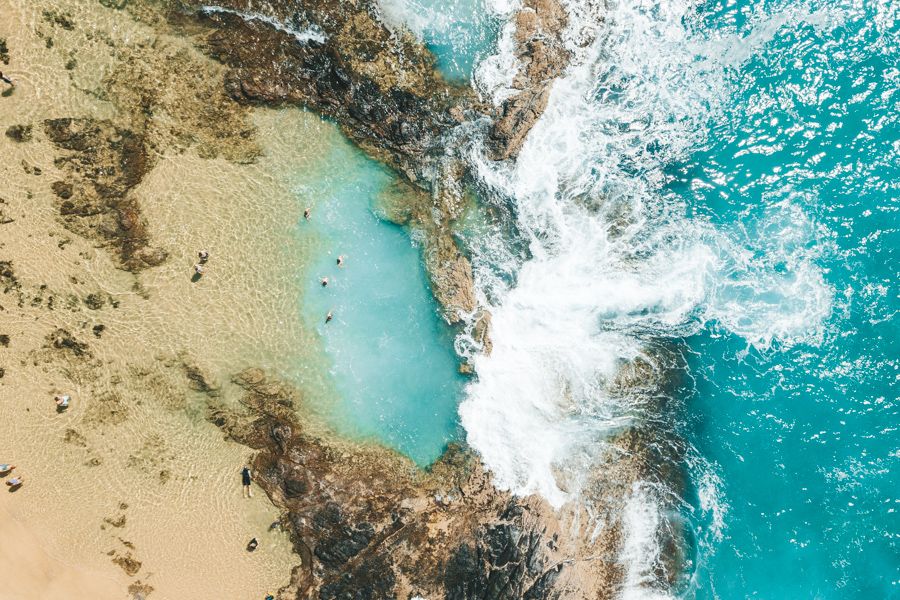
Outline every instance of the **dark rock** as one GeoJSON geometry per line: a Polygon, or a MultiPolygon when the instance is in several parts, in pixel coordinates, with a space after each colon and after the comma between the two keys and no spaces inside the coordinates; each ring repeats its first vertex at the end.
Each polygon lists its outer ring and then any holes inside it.
{"type": "Polygon", "coordinates": [[[300,497],[307,493],[309,489],[309,484],[305,481],[297,479],[286,479],[283,484],[284,493],[286,498],[293,498],[300,497]]]}
{"type": "Polygon", "coordinates": [[[134,576],[139,572],[142,566],[142,563],[134,558],[130,552],[123,556],[119,555],[114,557],[111,561],[123,569],[128,576],[134,576]]]}
{"type": "Polygon", "coordinates": [[[56,349],[65,351],[77,357],[81,357],[89,354],[88,345],[78,341],[67,331],[61,328],[56,330],[48,336],[47,340],[50,346],[56,349]]]}
{"type": "Polygon", "coordinates": [[[486,527],[481,531],[476,549],[465,543],[457,549],[448,563],[444,574],[445,600],[482,600],[546,599],[557,597],[557,593],[552,589],[560,569],[544,570],[546,560],[542,546],[543,537],[539,531],[524,531],[517,523],[523,515],[520,507],[512,502],[500,517],[500,523],[486,527]]]}
{"type": "Polygon", "coordinates": [[[74,22],[71,15],[72,14],[60,12],[53,10],[46,10],[42,12],[44,20],[52,24],[60,27],[66,30],[74,30],[74,22]]]}
{"type": "Polygon", "coordinates": [[[32,125],[12,125],[6,129],[5,135],[14,141],[22,143],[30,141],[32,138],[32,125]]]}
{"type": "Polygon", "coordinates": [[[368,523],[360,523],[353,527],[342,523],[331,527],[331,532],[319,541],[314,550],[314,554],[328,568],[336,569],[358,554],[369,544],[375,535],[375,531],[372,525],[368,523]]]}
{"type": "MultiPolygon", "coordinates": [[[[68,182],[56,181],[51,186],[51,188],[56,195],[63,200],[67,200],[72,197],[74,188],[72,184],[68,182]]],[[[74,203],[65,203],[66,210],[66,214],[75,214],[74,209],[74,203]]]]}
{"type": "Polygon", "coordinates": [[[386,558],[381,555],[369,561],[363,561],[348,572],[341,574],[339,578],[323,585],[320,590],[318,596],[320,600],[393,600],[397,597],[394,593],[396,578],[386,558]]]}
{"type": "Polygon", "coordinates": [[[68,180],[55,182],[51,187],[60,199],[59,211],[65,225],[76,233],[112,244],[125,268],[136,271],[164,260],[164,255],[158,262],[159,254],[148,250],[148,236],[138,203],[130,191],[139,184],[152,165],[142,137],[129,130],[119,128],[109,122],[86,119],[61,118],[44,121],[44,128],[51,141],[63,151],[54,164],[69,176],[68,180]]]}
{"type": "Polygon", "coordinates": [[[0,261],[0,287],[2,287],[4,293],[8,293],[17,290],[21,287],[14,273],[11,262],[7,261],[0,261]]]}
{"type": "Polygon", "coordinates": [[[9,345],[10,339],[9,335],[5,334],[0,334],[0,346],[4,347],[8,347],[9,345]]]}
{"type": "Polygon", "coordinates": [[[98,310],[102,308],[105,304],[105,298],[101,294],[95,293],[91,293],[86,296],[83,301],[88,308],[92,310],[98,310]]]}
{"type": "Polygon", "coordinates": [[[220,387],[215,383],[211,381],[209,376],[198,366],[187,362],[183,362],[182,366],[189,383],[189,387],[194,390],[199,392],[213,395],[219,391],[220,387]]]}

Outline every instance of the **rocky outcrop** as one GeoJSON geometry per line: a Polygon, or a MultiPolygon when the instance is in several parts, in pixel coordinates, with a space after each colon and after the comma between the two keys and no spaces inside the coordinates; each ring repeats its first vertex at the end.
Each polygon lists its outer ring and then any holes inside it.
{"type": "Polygon", "coordinates": [[[405,598],[416,596],[454,600],[500,600],[575,597],[606,598],[616,581],[596,579],[603,562],[592,560],[583,540],[568,536],[570,529],[550,507],[537,498],[516,498],[496,490],[478,459],[462,447],[452,446],[427,473],[418,469],[406,459],[381,447],[350,445],[298,421],[296,409],[303,403],[297,391],[253,368],[237,375],[233,381],[245,390],[240,411],[231,410],[211,398],[209,418],[231,438],[258,451],[253,463],[256,481],[283,512],[280,524],[288,530],[300,562],[293,570],[290,585],[280,592],[279,598],[405,598]]]}
{"type": "Polygon", "coordinates": [[[197,37],[200,48],[229,67],[224,84],[228,94],[238,102],[263,105],[300,104],[334,119],[351,140],[373,157],[390,166],[417,190],[415,219],[405,221],[423,233],[425,259],[434,292],[449,322],[458,322],[476,309],[472,268],[452,235],[452,224],[459,213],[449,210],[443,182],[458,179],[464,174],[448,166],[446,138],[465,116],[480,109],[471,88],[450,85],[437,73],[431,52],[408,32],[389,30],[379,18],[379,6],[372,0],[354,2],[322,1],[279,1],[267,3],[264,8],[245,0],[228,0],[203,10],[200,3],[182,3],[169,19],[187,31],[198,22],[210,28],[209,32],[197,37]]]}
{"type": "Polygon", "coordinates": [[[553,82],[562,74],[569,63],[570,55],[564,44],[563,35],[566,29],[567,15],[559,0],[525,0],[515,19],[516,57],[520,66],[513,82],[513,88],[519,91],[502,103],[499,117],[495,120],[489,135],[490,146],[494,160],[505,160],[516,156],[524,143],[526,136],[546,108],[553,82]]]}
{"type": "Polygon", "coordinates": [[[225,88],[237,101],[271,105],[288,103],[301,104],[334,119],[351,139],[374,156],[387,163],[410,180],[430,189],[430,173],[436,154],[442,154],[439,142],[445,133],[459,123],[450,113],[460,114],[470,108],[475,99],[470,89],[451,86],[436,73],[433,55],[409,33],[395,35],[378,18],[378,5],[372,0],[360,0],[352,3],[333,0],[275,0],[264,6],[245,0],[222,0],[215,10],[201,10],[202,2],[187,3],[192,16],[214,29],[199,41],[205,50],[230,68],[225,77],[225,88]]]}
{"type": "Polygon", "coordinates": [[[152,166],[141,136],[129,130],[120,128],[108,121],[85,119],[62,118],[44,121],[44,129],[49,138],[61,151],[53,163],[67,175],[66,179],[54,182],[51,187],[57,198],[57,206],[63,222],[71,231],[112,246],[124,268],[134,271],[159,264],[167,258],[164,252],[149,245],[149,238],[139,205],[132,192],[152,166]]]}

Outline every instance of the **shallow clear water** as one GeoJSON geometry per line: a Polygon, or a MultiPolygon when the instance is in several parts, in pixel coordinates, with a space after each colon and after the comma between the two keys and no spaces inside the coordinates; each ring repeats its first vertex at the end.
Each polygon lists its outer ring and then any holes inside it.
{"type": "Polygon", "coordinates": [[[449,81],[464,84],[470,82],[476,63],[491,52],[500,24],[499,17],[494,13],[492,0],[381,0],[381,7],[390,20],[403,23],[423,40],[435,54],[438,68],[449,81]]]}
{"type": "Polygon", "coordinates": [[[341,430],[358,436],[377,438],[427,466],[458,433],[457,403],[463,381],[453,349],[452,332],[440,317],[429,289],[418,246],[414,245],[408,231],[378,217],[378,196],[391,181],[391,174],[343,140],[337,142],[318,166],[314,181],[296,189],[298,200],[312,209],[311,220],[299,222],[296,235],[314,238],[301,307],[303,320],[318,332],[330,364],[330,379],[338,398],[329,416],[341,430]],[[344,256],[344,267],[337,267],[337,256],[344,256]],[[326,325],[325,317],[332,310],[334,319],[326,325]],[[330,279],[327,287],[320,286],[321,277],[330,279]]]}

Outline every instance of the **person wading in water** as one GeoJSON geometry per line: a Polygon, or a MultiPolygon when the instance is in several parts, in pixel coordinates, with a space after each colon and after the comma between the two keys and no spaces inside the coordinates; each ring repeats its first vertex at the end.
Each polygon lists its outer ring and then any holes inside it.
{"type": "Polygon", "coordinates": [[[252,481],[251,472],[249,466],[245,465],[241,472],[243,490],[246,497],[252,498],[252,494],[251,485],[252,481]]]}

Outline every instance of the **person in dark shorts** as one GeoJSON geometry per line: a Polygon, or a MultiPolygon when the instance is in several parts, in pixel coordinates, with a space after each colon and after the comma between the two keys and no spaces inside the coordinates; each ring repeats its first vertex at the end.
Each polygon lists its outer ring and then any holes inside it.
{"type": "Polygon", "coordinates": [[[251,472],[249,466],[245,465],[242,470],[241,473],[243,490],[246,497],[252,498],[252,494],[251,485],[252,481],[251,472]]]}

